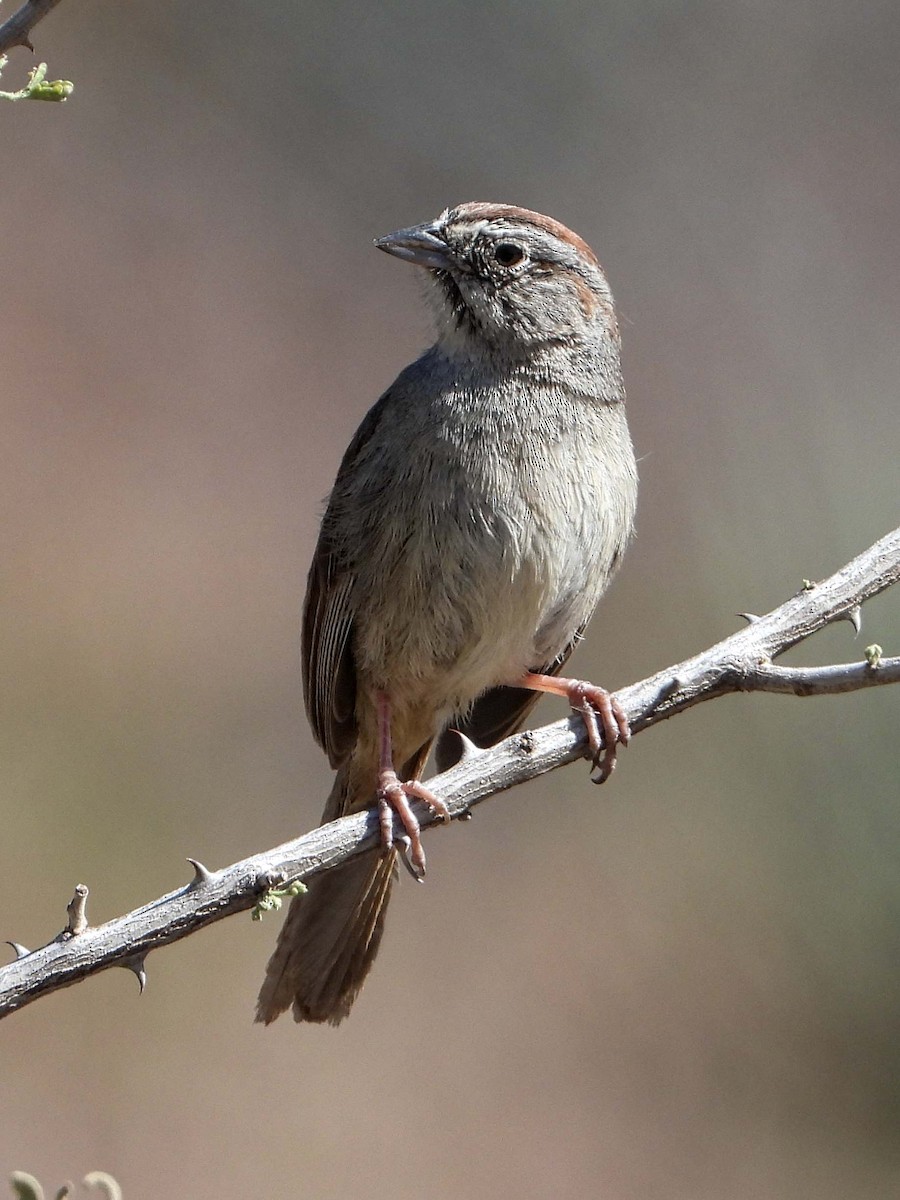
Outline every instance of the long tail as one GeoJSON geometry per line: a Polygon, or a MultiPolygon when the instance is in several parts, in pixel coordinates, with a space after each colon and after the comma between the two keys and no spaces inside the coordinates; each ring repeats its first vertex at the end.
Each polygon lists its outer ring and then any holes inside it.
{"type": "MultiPolygon", "coordinates": [[[[291,1006],[295,1020],[337,1024],[348,1014],[374,960],[381,939],[387,905],[395,875],[396,853],[370,852],[309,880],[307,892],[292,901],[269,964],[257,1003],[256,1020],[268,1024],[291,1006]]],[[[345,770],[339,770],[325,810],[327,820],[349,809],[345,770]]]]}
{"type": "Polygon", "coordinates": [[[347,1016],[374,960],[380,942],[394,872],[395,852],[385,856],[365,855],[310,881],[308,893],[293,900],[268,967],[257,1005],[256,1020],[268,1024],[291,1006],[295,1020],[337,1024],[347,1016]]]}
{"type": "MultiPolygon", "coordinates": [[[[295,1021],[327,1022],[336,1026],[347,1016],[378,952],[393,881],[396,877],[397,852],[374,851],[354,858],[310,880],[307,892],[292,900],[274,951],[267,966],[266,975],[257,1001],[256,1020],[268,1025],[291,1006],[295,1021]]],[[[360,795],[350,781],[352,766],[349,760],[338,771],[322,817],[327,822],[345,813],[358,810],[371,800],[371,795],[360,795]]],[[[402,778],[419,778],[424,770],[431,742],[423,744],[402,766],[402,778]]]]}

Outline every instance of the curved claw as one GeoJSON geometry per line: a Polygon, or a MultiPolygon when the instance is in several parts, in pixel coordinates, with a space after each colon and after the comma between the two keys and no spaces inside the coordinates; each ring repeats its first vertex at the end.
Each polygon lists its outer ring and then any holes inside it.
{"type": "Polygon", "coordinates": [[[631,733],[627,715],[615,696],[603,688],[585,681],[528,672],[510,685],[565,696],[571,707],[582,715],[587,730],[591,761],[600,773],[594,783],[603,783],[615,769],[618,746],[629,744],[631,733]]]}
{"type": "Polygon", "coordinates": [[[586,725],[593,766],[599,773],[591,779],[596,785],[605,782],[616,768],[618,745],[628,746],[632,734],[626,713],[614,696],[601,687],[580,681],[571,681],[567,691],[571,706],[581,713],[586,725]]]}
{"type": "Polygon", "coordinates": [[[412,861],[411,854],[412,841],[408,835],[402,835],[394,840],[394,847],[398,850],[400,859],[404,866],[411,876],[416,882],[424,882],[424,875],[417,870],[412,861]]]}
{"type": "Polygon", "coordinates": [[[393,826],[394,813],[398,816],[406,832],[405,846],[401,845],[401,854],[407,867],[417,879],[422,879],[426,872],[426,858],[420,835],[421,826],[410,805],[410,798],[421,799],[446,823],[450,821],[450,814],[445,803],[416,779],[402,783],[393,770],[383,770],[380,777],[379,816],[383,847],[388,850],[394,847],[393,826]]]}

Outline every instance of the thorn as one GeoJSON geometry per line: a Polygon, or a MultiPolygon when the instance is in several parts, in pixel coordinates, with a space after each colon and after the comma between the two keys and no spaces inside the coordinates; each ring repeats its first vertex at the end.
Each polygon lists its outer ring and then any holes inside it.
{"type": "Polygon", "coordinates": [[[861,615],[861,604],[856,604],[845,614],[843,619],[847,620],[853,626],[856,636],[860,633],[862,624],[861,615]]]}
{"type": "Polygon", "coordinates": [[[192,866],[194,870],[194,876],[189,885],[192,890],[203,886],[209,883],[213,879],[213,874],[203,863],[198,860],[188,857],[187,860],[192,866]]]}
{"type": "Polygon", "coordinates": [[[469,738],[465,734],[458,730],[450,730],[458,736],[462,745],[462,753],[459,760],[460,763],[470,762],[477,757],[484,753],[483,749],[478,746],[469,738]]]}
{"type": "Polygon", "coordinates": [[[411,839],[405,835],[394,838],[394,846],[398,851],[402,862],[412,877],[418,882],[424,882],[424,873],[416,868],[413,863],[411,857],[411,839]]]}
{"type": "Polygon", "coordinates": [[[11,941],[7,941],[6,944],[12,948],[15,954],[16,960],[21,959],[29,955],[31,952],[28,948],[19,943],[11,941]]]}
{"type": "Polygon", "coordinates": [[[139,987],[139,994],[143,995],[147,981],[147,975],[145,967],[146,953],[141,953],[123,961],[120,965],[124,968],[131,971],[138,979],[139,987]]]}
{"type": "Polygon", "coordinates": [[[67,906],[68,923],[63,933],[71,937],[78,936],[88,928],[88,922],[86,914],[86,906],[89,890],[86,885],[77,884],[72,900],[67,906]]]}
{"type": "Polygon", "coordinates": [[[738,612],[737,616],[744,619],[748,624],[752,624],[760,620],[759,615],[748,612],[738,612]]]}
{"type": "Polygon", "coordinates": [[[34,47],[29,39],[26,34],[22,40],[19,44],[33,53],[34,53],[34,47]]]}

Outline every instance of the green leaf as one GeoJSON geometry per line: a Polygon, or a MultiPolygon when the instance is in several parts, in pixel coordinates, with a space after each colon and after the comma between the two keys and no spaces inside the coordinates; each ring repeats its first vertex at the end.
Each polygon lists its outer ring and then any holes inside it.
{"type": "MultiPolygon", "coordinates": [[[[0,91],[0,98],[11,100],[36,100],[56,102],[64,102],[73,92],[74,84],[67,80],[46,81],[47,63],[41,63],[29,72],[29,80],[25,87],[17,92],[0,91]]],[[[0,56],[0,73],[4,68],[8,60],[5,56],[0,56]]]]}

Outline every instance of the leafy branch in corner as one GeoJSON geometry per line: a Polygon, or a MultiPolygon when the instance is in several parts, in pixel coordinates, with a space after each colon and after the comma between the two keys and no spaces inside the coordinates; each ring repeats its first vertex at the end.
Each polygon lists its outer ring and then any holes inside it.
{"type": "MultiPolygon", "coordinates": [[[[68,908],[68,924],[48,945],[33,951],[10,941],[17,959],[0,969],[0,1018],[47,994],[111,967],[124,967],[136,973],[143,992],[147,954],[235,913],[251,910],[256,917],[279,906],[282,898],[302,892],[302,881],[379,845],[380,836],[375,808],[326,824],[295,840],[213,872],[192,858],[194,877],[188,884],[123,916],[92,928],[86,914],[88,889],[80,884],[68,908]]],[[[776,657],[834,621],[849,620],[859,631],[861,604],[900,581],[900,527],[820,583],[805,580],[797,594],[765,616],[744,613],[745,627],[703,652],[616,693],[635,735],[703,701],[738,692],[788,693],[797,696],[829,695],[900,682],[900,657],[886,657],[878,644],[869,645],[856,662],[809,668],[775,665],[776,657]]],[[[542,728],[521,732],[484,751],[467,742],[460,763],[428,783],[430,789],[445,802],[452,818],[465,819],[475,805],[498,793],[585,756],[588,738],[581,718],[575,715],[542,728]]],[[[413,806],[424,829],[439,821],[421,801],[413,806]]],[[[400,843],[403,830],[394,833],[400,843]]]]}
{"type": "MultiPolygon", "coordinates": [[[[6,51],[18,46],[34,51],[29,35],[34,26],[55,7],[59,0],[27,0],[6,22],[0,25],[0,75],[8,62],[6,51]]],[[[13,100],[37,100],[61,102],[66,100],[74,89],[73,82],[66,80],[46,81],[47,64],[42,62],[30,72],[28,81],[24,87],[17,91],[0,91],[0,99],[13,100]]]]}
{"type": "MultiPolygon", "coordinates": [[[[41,1185],[35,1177],[25,1172],[14,1171],[9,1179],[14,1193],[18,1200],[44,1200],[45,1194],[41,1185]]],[[[83,1180],[85,1187],[97,1189],[108,1200],[122,1200],[123,1192],[117,1181],[110,1175],[101,1171],[94,1171],[85,1176],[83,1180]]],[[[66,1183],[55,1194],[54,1200],[64,1200],[72,1195],[72,1184],[66,1183]]]]}

